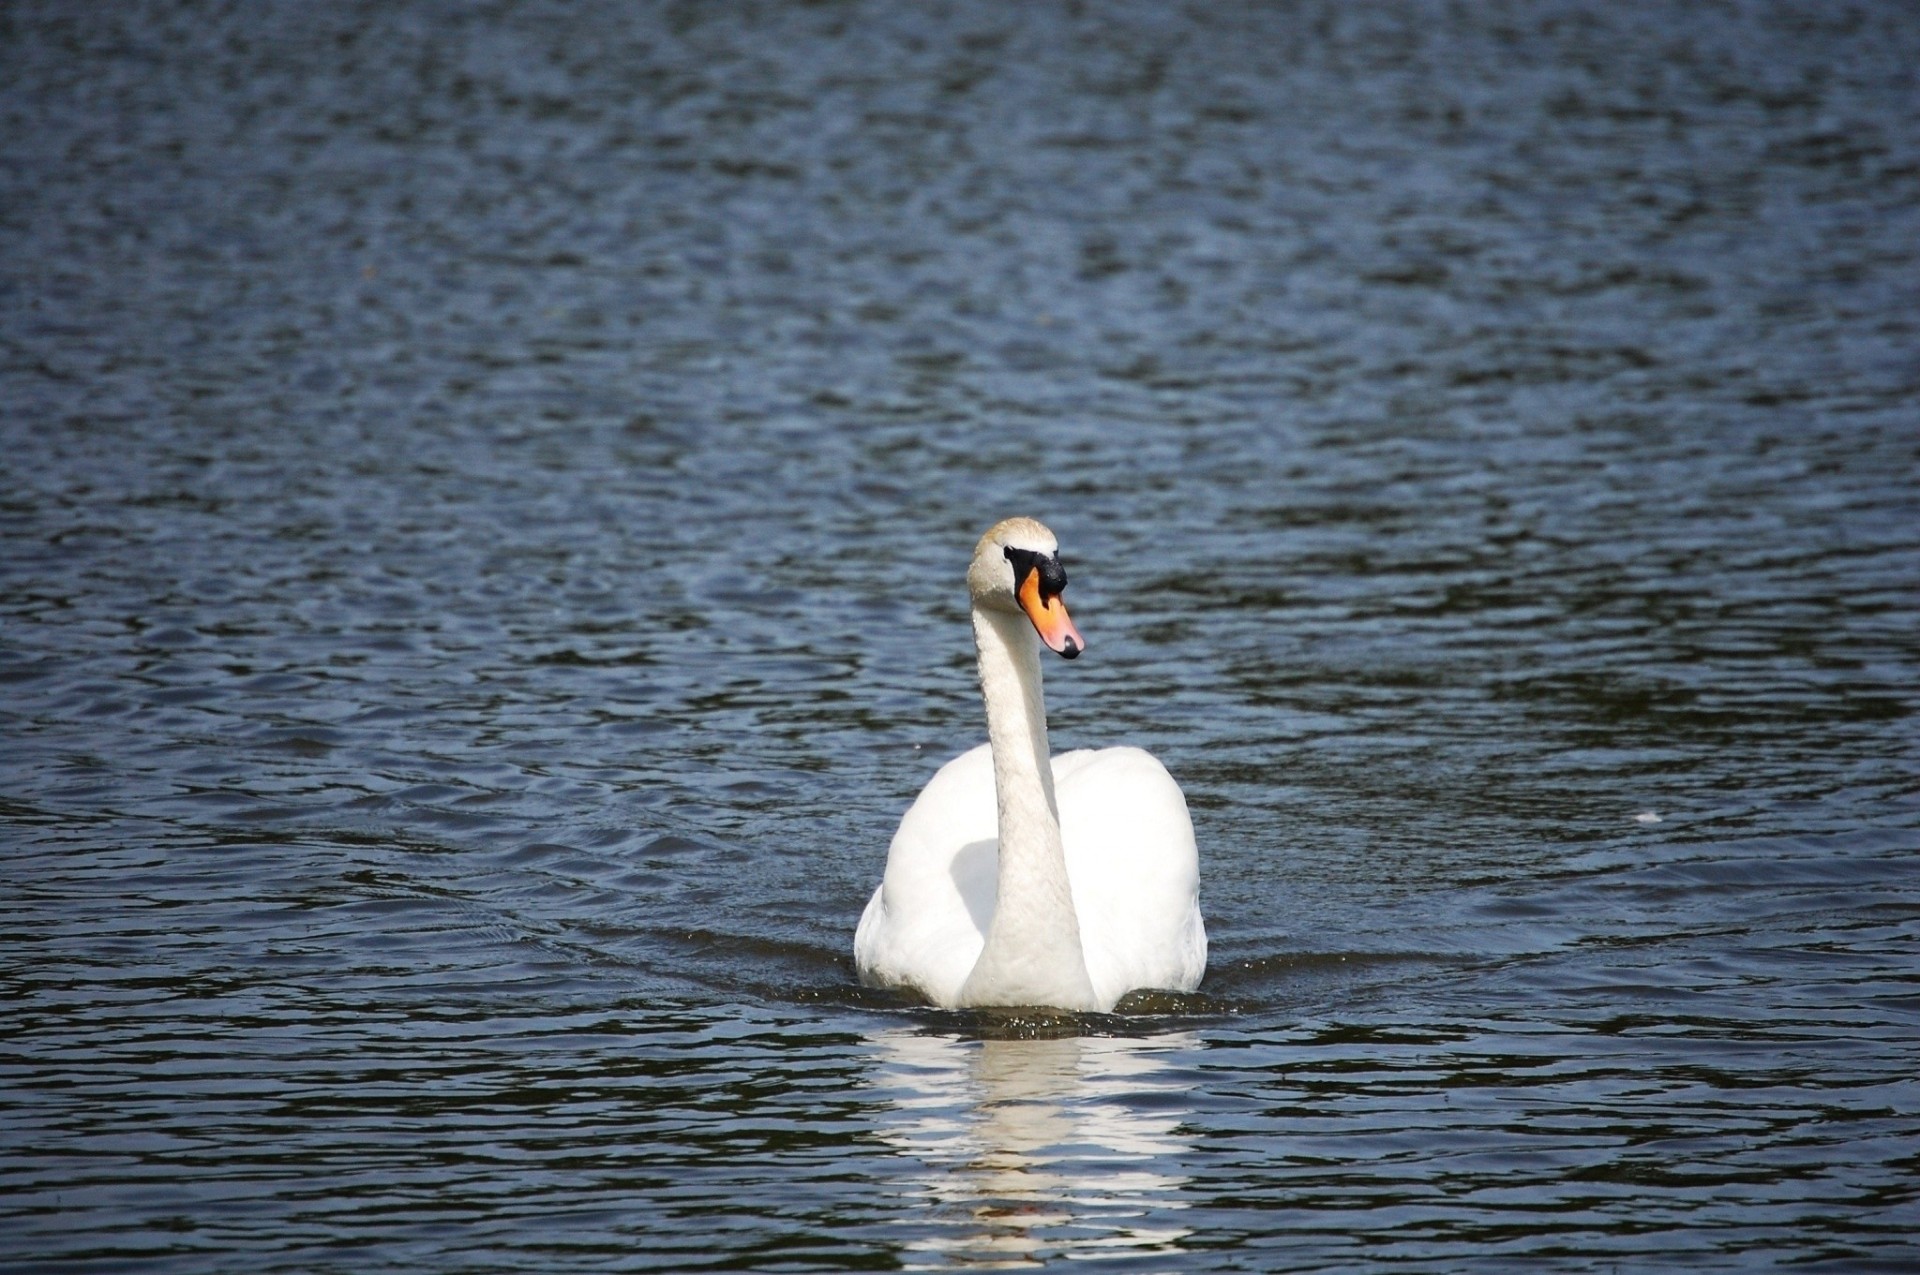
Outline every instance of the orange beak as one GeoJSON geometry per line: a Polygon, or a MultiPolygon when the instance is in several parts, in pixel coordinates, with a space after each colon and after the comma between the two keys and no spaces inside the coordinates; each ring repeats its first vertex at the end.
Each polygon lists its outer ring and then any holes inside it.
{"type": "Polygon", "coordinates": [[[1052,650],[1068,659],[1074,658],[1085,649],[1085,643],[1059,595],[1043,599],[1040,589],[1040,571],[1030,571],[1020,585],[1017,596],[1018,601],[1044,643],[1052,650]]]}

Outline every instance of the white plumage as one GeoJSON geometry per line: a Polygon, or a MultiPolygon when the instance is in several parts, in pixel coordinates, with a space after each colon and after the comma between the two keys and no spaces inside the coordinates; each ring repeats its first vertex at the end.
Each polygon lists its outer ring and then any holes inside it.
{"type": "Polygon", "coordinates": [[[1137,747],[1082,750],[1048,758],[1039,661],[1040,640],[1072,659],[1085,645],[1058,596],[1064,582],[1052,533],[1030,519],[1001,522],[981,540],[968,574],[990,741],[943,765],[905,814],[890,846],[885,874],[864,911],[855,939],[856,964],[864,982],[913,988],[940,1006],[1040,1005],[1105,1012],[1128,991],[1147,988],[1192,990],[1205,971],[1206,937],[1198,903],[1198,855],[1184,796],[1161,762],[1137,747]]]}

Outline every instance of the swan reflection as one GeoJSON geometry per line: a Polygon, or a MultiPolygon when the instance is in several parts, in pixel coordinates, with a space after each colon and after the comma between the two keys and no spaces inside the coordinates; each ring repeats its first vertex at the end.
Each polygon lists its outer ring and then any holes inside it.
{"type": "Polygon", "coordinates": [[[1197,1044],[1186,1034],[1153,1038],[967,1039],[902,1030],[882,1031],[870,1039],[877,1061],[871,1084],[888,1102],[879,1134],[888,1144],[925,1162],[926,1174],[907,1177],[931,1203],[922,1232],[907,1247],[923,1255],[910,1269],[1023,1267],[1042,1264],[1050,1256],[1166,1252],[1190,1231],[1169,1222],[1168,1213],[1186,1207],[1177,1193],[1186,1180],[1174,1171],[1190,1149],[1180,1134],[1185,1086],[1174,1073],[1169,1055],[1197,1044]]]}

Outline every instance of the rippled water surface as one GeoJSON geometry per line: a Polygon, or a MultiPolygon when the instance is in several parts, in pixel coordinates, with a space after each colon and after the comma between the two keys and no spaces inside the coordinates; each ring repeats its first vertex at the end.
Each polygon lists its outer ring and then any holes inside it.
{"type": "Polygon", "coordinates": [[[932,1269],[1089,1258],[1146,1270],[1913,1268],[1920,1256],[1920,21],[1905,5],[67,5],[26,2],[0,12],[0,928],[0,1266],[81,1271],[932,1269]],[[937,1014],[856,986],[850,936],[899,814],[940,761],[982,738],[960,574],[979,530],[1018,511],[1060,532],[1088,658],[1047,666],[1056,747],[1142,743],[1185,784],[1199,834],[1214,963],[1198,995],[1136,998],[1112,1018],[937,1014]]]}

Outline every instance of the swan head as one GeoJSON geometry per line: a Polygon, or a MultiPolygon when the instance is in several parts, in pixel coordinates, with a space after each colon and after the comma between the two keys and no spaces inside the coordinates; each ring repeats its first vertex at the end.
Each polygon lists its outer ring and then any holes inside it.
{"type": "Polygon", "coordinates": [[[996,524],[980,539],[968,572],[969,591],[974,605],[991,610],[1024,613],[1044,644],[1067,659],[1077,658],[1086,645],[1068,613],[1061,595],[1067,579],[1059,559],[1057,539],[1047,527],[1031,518],[1015,517],[996,524]]]}

